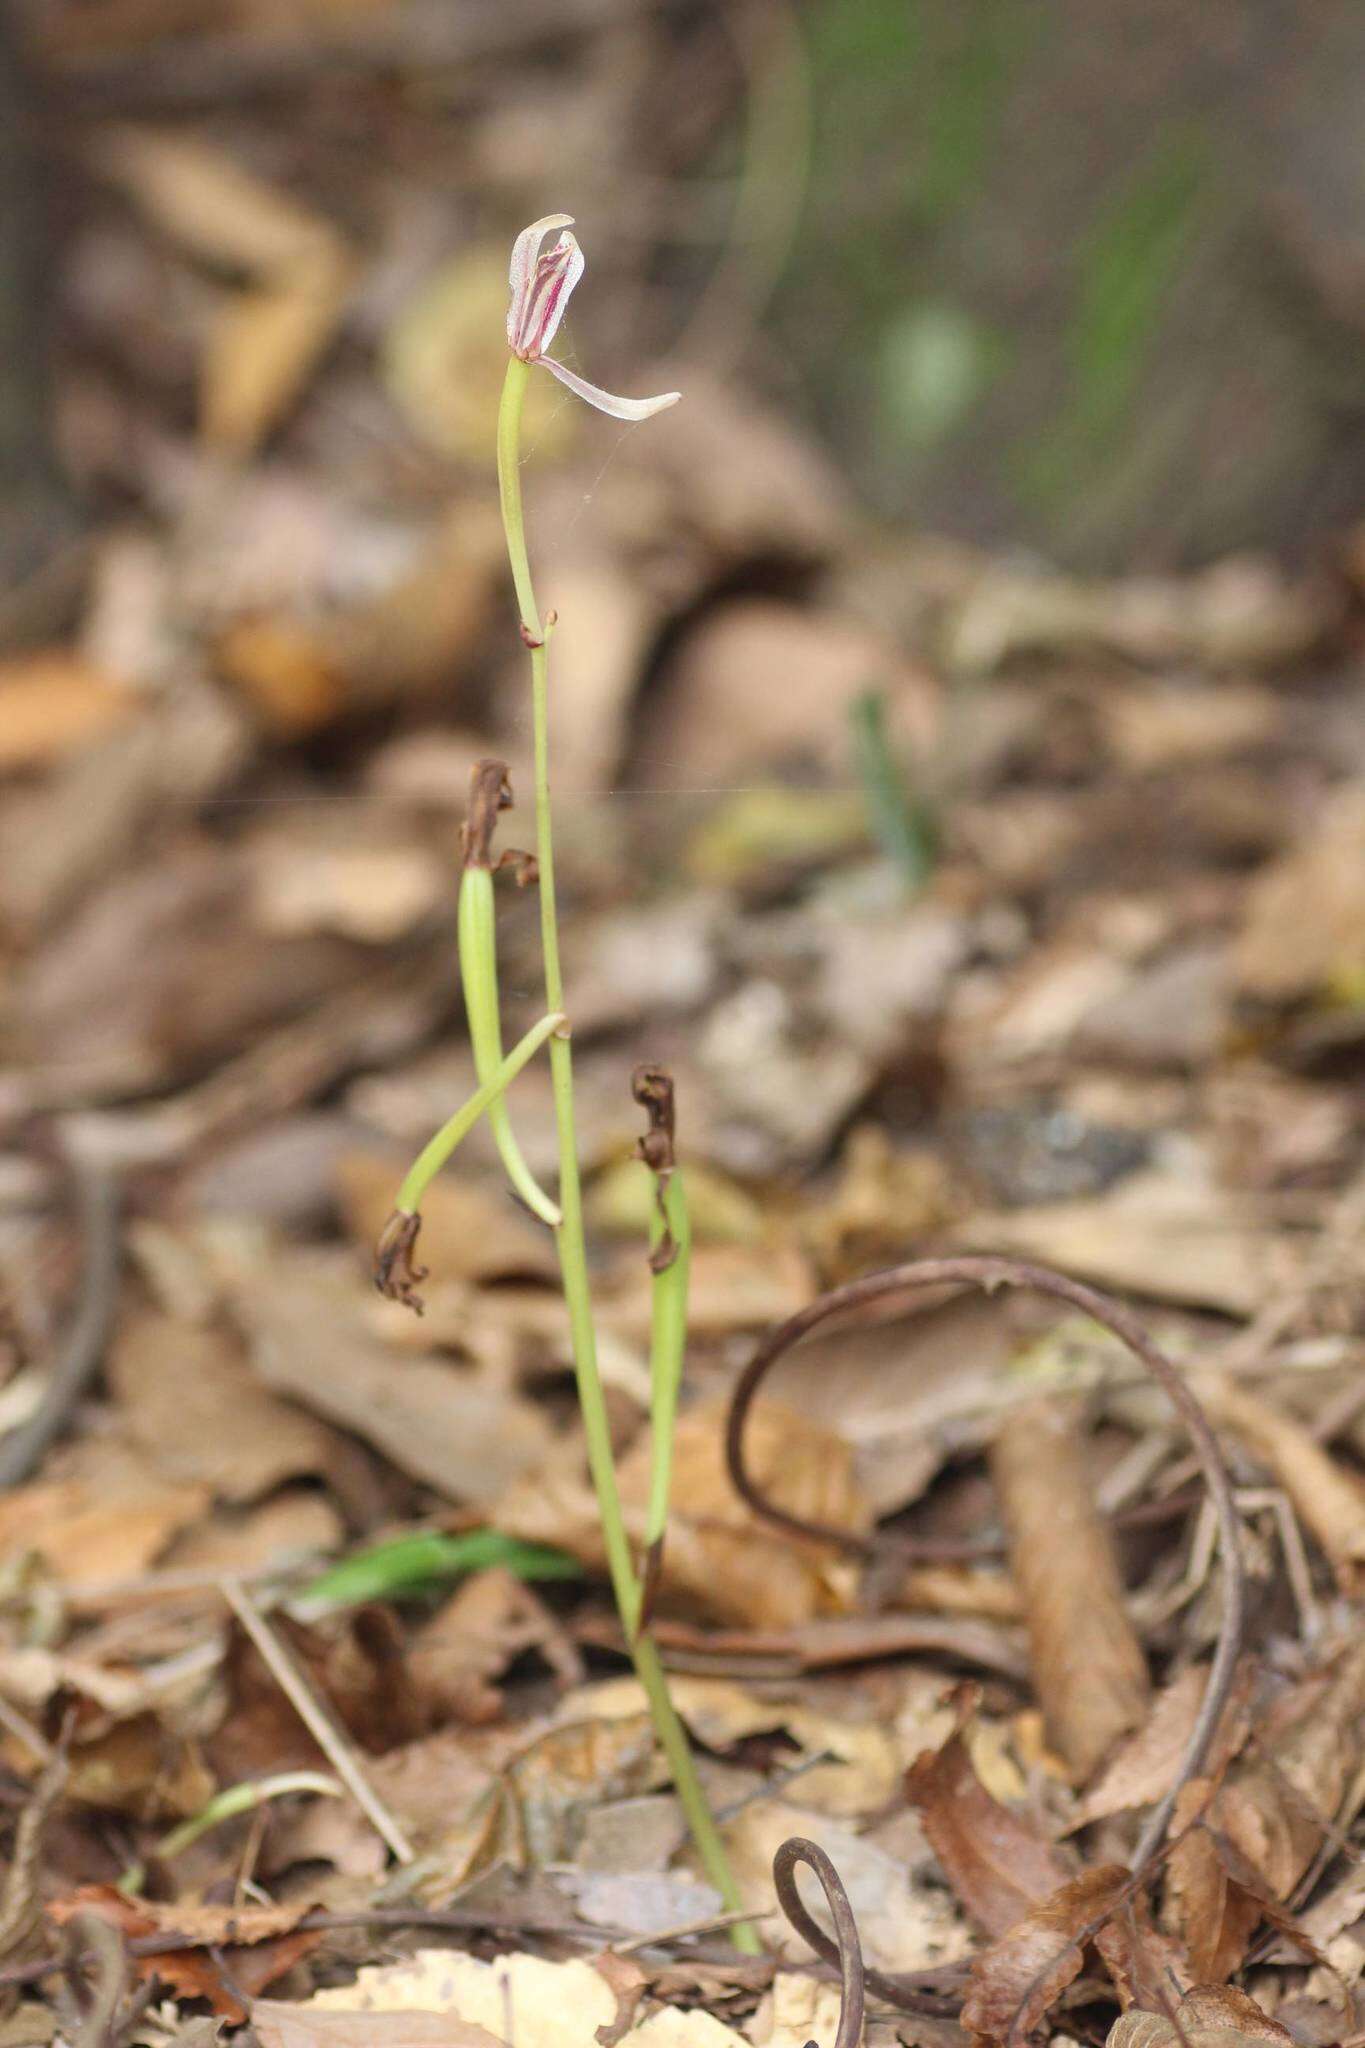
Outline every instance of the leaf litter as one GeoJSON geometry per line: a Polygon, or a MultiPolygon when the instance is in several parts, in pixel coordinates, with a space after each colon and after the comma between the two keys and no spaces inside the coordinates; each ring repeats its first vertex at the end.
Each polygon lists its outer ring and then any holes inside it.
{"type": "MultiPolygon", "coordinates": [[[[800,1875],[806,1921],[780,1922],[773,1862],[794,1838],[833,1860],[865,1950],[868,2042],[1079,2040],[1139,2048],[1358,2038],[1343,2001],[1364,1970],[1360,1219],[1362,689],[1341,582],[1259,561],[1090,583],[890,532],[891,591],[827,458],[758,394],[697,373],[652,448],[602,443],[551,402],[536,427],[563,624],[563,867],[576,904],[569,964],[611,1427],[633,1541],[646,1531],[650,1196],[623,1074],[646,1057],[671,1065],[696,1218],[691,1333],[655,1625],[768,1956],[738,1958],[696,1867],[608,1604],[550,1240],[505,1195],[479,1133],[425,1208],[429,1317],[411,1328],[365,1279],[400,1166],[472,1072],[453,965],[456,812],[473,759],[528,748],[503,688],[503,585],[483,447],[501,345],[477,316],[507,207],[492,129],[452,161],[414,94],[374,101],[374,167],[356,165],[286,79],[299,130],[244,97],[206,126],[115,110],[88,127],[82,234],[66,252],[90,363],[61,369],[77,466],[98,479],[86,576],[34,644],[1,648],[0,1440],[18,1474],[0,1506],[0,1980],[41,1991],[47,2027],[107,2011],[105,2040],[165,2040],[214,2014],[273,2048],[699,2041],[832,2048],[850,2009],[833,1982],[838,1916],[800,1875]],[[748,1474],[776,1517],[737,1492],[727,1448],[736,1378],[769,1328],[917,1251],[1035,1257],[1120,1293],[1210,1418],[1256,1599],[1239,1619],[1184,1437],[1110,1346],[1058,1300],[937,1292],[852,1301],[784,1361],[749,1420],[748,1474]],[[913,875],[885,847],[888,788],[921,830],[913,875]],[[72,1159],[116,1184],[122,1219],[92,1220],[72,1159]],[[116,279],[157,275],[134,317],[116,279]]],[[[513,1030],[534,1024],[532,920],[510,897],[498,911],[513,1030]]],[[[199,33],[144,11],[105,30],[150,69],[195,58],[199,33]]],[[[533,1172],[551,1171],[549,1093],[529,1070],[516,1099],[533,1172]]],[[[638,318],[662,348],[671,286],[634,243],[620,261],[654,277],[638,318]]],[[[609,38],[586,18],[563,25],[588,96],[609,38]]],[[[265,23],[242,19],[236,48],[277,61],[265,23]]]]}

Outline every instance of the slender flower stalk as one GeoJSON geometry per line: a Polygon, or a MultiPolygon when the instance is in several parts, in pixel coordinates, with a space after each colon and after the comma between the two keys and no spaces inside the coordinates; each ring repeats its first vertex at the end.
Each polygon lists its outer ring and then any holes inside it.
{"type": "MultiPolygon", "coordinates": [[[[631,1655],[703,1867],[730,1911],[741,1909],[742,1901],[687,1738],[672,1701],[658,1650],[642,1620],[643,1590],[635,1572],[616,1480],[606,1403],[597,1361],[577,1150],[571,1045],[567,1033],[555,1033],[549,1051],[559,1153],[561,1222],[556,1233],[589,1466],[596,1493],[610,1578],[631,1655]]],[[[519,236],[513,255],[508,333],[511,352],[500,406],[497,439],[500,502],[523,640],[529,650],[532,689],[536,833],[546,1003],[550,1013],[565,1010],[559,945],[549,773],[548,625],[538,610],[527,550],[520,483],[520,427],[530,364],[543,358],[583,264],[572,236],[563,234],[548,258],[538,256],[545,232],[569,225],[567,217],[552,216],[519,236]]],[[[671,404],[678,393],[652,401],[615,401],[546,362],[563,382],[615,417],[635,417],[671,404]]],[[[750,1924],[736,1925],[732,1939],[744,1951],[757,1954],[760,1945],[750,1924]]]]}
{"type": "Polygon", "coordinates": [[[528,1031],[498,1067],[424,1147],[400,1187],[396,1208],[409,1217],[417,1216],[427,1187],[492,1103],[503,1095],[513,1079],[522,1071],[554,1031],[563,1028],[567,1021],[561,1013],[550,1013],[528,1031]]]}

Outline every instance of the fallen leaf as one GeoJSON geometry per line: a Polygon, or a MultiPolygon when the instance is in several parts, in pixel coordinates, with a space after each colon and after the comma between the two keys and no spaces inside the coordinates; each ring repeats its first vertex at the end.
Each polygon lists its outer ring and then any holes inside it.
{"type": "MultiPolygon", "coordinates": [[[[852,1602],[856,1574],[841,1551],[797,1537],[787,1537],[757,1516],[736,1496],[725,1465],[724,1440],[729,1398],[701,1403],[682,1413],[674,1437],[673,1500],[665,1538],[660,1591],[664,1599],[684,1599],[720,1621],[779,1627],[798,1624],[820,1613],[846,1611],[852,1602]]],[[[865,1533],[871,1520],[857,1487],[850,1448],[839,1435],[776,1401],[756,1402],[745,1433],[749,1468],[762,1492],[789,1512],[857,1533],[865,1533]]],[[[650,1445],[642,1437],[620,1462],[619,1483],[622,1501],[641,1510],[649,1497],[650,1445]]]]}
{"type": "Polygon", "coordinates": [[[1241,992],[1263,1002],[1285,1002],[1329,995],[1335,977],[1358,973],[1365,951],[1365,784],[1357,782],[1340,789],[1316,812],[1302,839],[1254,880],[1245,901],[1243,926],[1231,958],[1241,992]]]}
{"type": "Polygon", "coordinates": [[[130,1937],[157,1934],[188,1936],[203,1946],[135,1958],[140,1978],[160,1981],[179,1996],[208,1999],[216,2013],[237,2024],[249,2015],[231,1985],[250,1997],[283,1974],[322,1940],[321,1932],[299,1930],[296,1924],[310,1908],[307,1899],[284,1906],[183,1906],[132,1899],[111,1886],[88,1885],[48,1904],[46,1911],[60,1926],[80,1912],[93,1912],[130,1937]],[[223,1971],[205,1951],[211,1945],[220,1949],[223,1971]]]}
{"type": "MultiPolygon", "coordinates": [[[[754,771],[793,761],[828,761],[838,729],[830,707],[850,702],[875,675],[888,690],[898,725],[907,708],[921,737],[932,727],[938,687],[924,670],[912,670],[890,642],[860,622],[752,597],[710,608],[674,650],[652,689],[638,743],[640,757],[651,764],[650,782],[666,788],[753,780],[754,771]]],[[[840,808],[825,801],[831,816],[840,808]]]]}
{"type": "Polygon", "coordinates": [[[224,1328],[198,1327],[155,1311],[140,1311],[122,1320],[105,1370],[127,1428],[152,1468],[169,1480],[207,1485],[217,1498],[238,1504],[258,1499],[288,1479],[327,1472],[334,1442],[330,1432],[302,1412],[269,1394],[252,1372],[236,1339],[224,1328]]]}
{"type": "Polygon", "coordinates": [[[301,259],[336,240],[330,224],[275,187],[254,176],[224,151],[190,131],[127,125],[105,130],[97,139],[95,152],[101,168],[128,191],[156,225],[196,256],[208,262],[260,276],[286,273],[301,259]]]}
{"type": "Polygon", "coordinates": [[[1112,1906],[1131,1878],[1124,1866],[1105,1865],[1081,1874],[1032,1909],[973,1963],[970,1989],[962,2009],[961,2022],[975,2037],[992,2042],[1023,2039],[1037,2026],[1061,1993],[1081,1973],[1087,1940],[1080,1937],[1112,1906]]]}
{"type": "Polygon", "coordinates": [[[327,726],[344,707],[345,688],[332,645],[312,622],[286,616],[248,614],[231,620],[213,645],[216,667],[242,694],[272,732],[285,739],[296,739],[327,726]]]}
{"type": "Polygon", "coordinates": [[[263,1385],[376,1444],[400,1469],[456,1500],[480,1504],[496,1500],[519,1474],[539,1464],[549,1448],[552,1429],[542,1410],[504,1384],[490,1382],[434,1356],[396,1356],[368,1333],[355,1275],[348,1261],[275,1258],[243,1277],[235,1290],[238,1316],[250,1334],[253,1365],[263,1385]]]}
{"type": "Polygon", "coordinates": [[[107,676],[77,654],[58,648],[0,660],[0,772],[43,766],[107,732],[137,708],[136,695],[113,684],[107,676]]]}
{"type": "Polygon", "coordinates": [[[1100,1517],[1086,1471],[1076,1408],[1068,1401],[1040,1397],[1013,1410],[992,1444],[989,1463],[1008,1534],[1011,1572],[1018,1586],[1029,1636],[1033,1677],[1050,1742],[1079,1780],[1086,1780],[1124,1734],[1145,1721],[1149,1694],[1146,1660],[1125,1605],[1124,1592],[1107,1524],[1100,1517]]]}
{"type": "Polygon", "coordinates": [[[1261,1730],[1253,1754],[1232,1766],[1213,1793],[1206,1779],[1183,1787],[1172,1823],[1176,1832],[1202,1812],[1208,1825],[1191,1828],[1173,1847],[1167,1869],[1173,1924],[1186,1945],[1197,1977],[1218,1983],[1239,1964],[1252,1931],[1276,1901],[1287,1899],[1315,1856],[1358,1777],[1365,1748],[1365,1644],[1352,1643],[1335,1662],[1302,1683],[1284,1703],[1276,1725],[1261,1730]]]}
{"type": "Polygon", "coordinates": [[[1118,1749],[1080,1803],[1073,1825],[1080,1826],[1131,1808],[1156,1802],[1169,1790],[1195,1723],[1207,1684],[1207,1667],[1189,1664],[1159,1692],[1145,1721],[1118,1749]]]}
{"type": "Polygon", "coordinates": [[[1130,1175],[1110,1194],[1101,1198],[1051,1203],[1025,1211],[979,1214],[953,1235],[963,1246],[1013,1252],[1050,1263],[1102,1285],[1162,1301],[1212,1308],[1243,1317],[1256,1313],[1272,1285],[1292,1285],[1301,1257],[1289,1233],[1230,1218],[1225,1193],[1218,1187],[1152,1170],[1130,1175]]]}
{"type": "Polygon", "coordinates": [[[201,434],[207,449],[239,459],[255,450],[286,413],[337,330],[350,295],[353,273],[350,258],[336,245],[323,242],[300,257],[284,280],[231,296],[221,308],[207,335],[200,373],[201,434]]]}
{"type": "Polygon", "coordinates": [[[29,1551],[43,1558],[54,1578],[76,1589],[110,1580],[136,1577],[156,1561],[176,1534],[199,1519],[211,1497],[205,1486],[163,1483],[144,1466],[140,1486],[124,1488],[128,1473],[122,1470],[107,1495],[93,1466],[90,1478],[32,1483],[0,1499],[0,1551],[13,1556],[29,1551]]]}
{"type": "Polygon", "coordinates": [[[448,2013],[416,2011],[384,2012],[315,2009],[312,2002],[294,2003],[255,1998],[250,2014],[253,2029],[265,2048],[495,2048],[496,2036],[448,2013]]]}
{"type": "Polygon", "coordinates": [[[503,1710],[503,1694],[495,1682],[513,1661],[529,1649],[539,1649],[563,1683],[581,1678],[577,1659],[561,1628],[532,1589],[508,1570],[496,1569],[475,1574],[418,1630],[408,1649],[408,1667],[413,1687],[435,1723],[451,1719],[472,1723],[496,1719],[503,1710]]]}
{"type": "Polygon", "coordinates": [[[1365,1487],[1300,1424],[1266,1401],[1240,1388],[1227,1375],[1203,1374],[1196,1387],[1212,1420],[1229,1428],[1255,1457],[1265,1463],[1288,1495],[1295,1512],[1318,1541],[1335,1570],[1342,1592],[1348,1596],[1365,1582],[1365,1487]]]}
{"type": "Polygon", "coordinates": [[[441,905],[452,887],[448,868],[410,833],[368,826],[355,814],[329,818],[323,830],[301,831],[296,824],[284,832],[271,825],[252,837],[246,848],[253,893],[253,912],[261,928],[272,936],[288,937],[315,931],[332,931],[367,945],[387,944],[401,937],[441,905]]]}
{"type": "MultiPolygon", "coordinates": [[[[338,2011],[379,2015],[424,2011],[445,2014],[516,2048],[584,2048],[599,2028],[611,2029],[617,2014],[617,1993],[589,1960],[557,1962],[517,1952],[488,1962],[447,1950],[423,1950],[399,1963],[361,1968],[354,1985],[321,1991],[301,2009],[306,2013],[338,2011]]],[[[704,2011],[670,2014],[664,2007],[619,2037],[630,2048],[684,2048],[746,2048],[743,2038],[704,2011]]]]}
{"type": "Polygon", "coordinates": [[[923,1752],[906,1775],[906,1795],[920,1816],[926,1836],[962,1906],[989,1935],[1000,1936],[1017,1923],[1031,1906],[1050,1897],[1069,1881],[1070,1874],[1060,1853],[1037,1830],[990,1795],[978,1777],[962,1733],[958,1731],[939,1750],[923,1752]]]}
{"type": "Polygon", "coordinates": [[[1266,2014],[1245,1992],[1225,1985],[1195,1984],[1188,1989],[1172,2013],[1148,2011],[1125,2013],[1111,2029],[1104,2048],[1195,2048],[1242,2048],[1242,2044],[1263,2040],[1288,2045],[1296,2039],[1289,2030],[1266,2014]]]}
{"type": "MultiPolygon", "coordinates": [[[[669,1687],[677,1710],[697,1740],[707,1748],[722,1753],[755,1735],[783,1731],[797,1747],[793,1761],[807,1763],[801,1777],[801,1799],[817,1810],[853,1818],[887,1806],[895,1790],[899,1772],[898,1748],[889,1729],[874,1721],[856,1721],[826,1713],[796,1697],[762,1698],[729,1680],[676,1673],[669,1687]],[[828,1763],[814,1764],[817,1757],[829,1757],[828,1763]]],[[[629,1676],[597,1683],[575,1696],[589,1713],[611,1719],[644,1711],[647,1703],[637,1680],[629,1676]]]]}

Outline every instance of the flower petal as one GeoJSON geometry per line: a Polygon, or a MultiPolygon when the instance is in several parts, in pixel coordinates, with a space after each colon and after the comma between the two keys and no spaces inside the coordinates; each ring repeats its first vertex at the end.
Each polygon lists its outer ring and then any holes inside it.
{"type": "Polygon", "coordinates": [[[541,356],[552,341],[562,320],[569,299],[584,271],[585,260],[576,238],[568,231],[562,233],[550,253],[538,259],[526,299],[524,327],[513,347],[531,359],[541,356]]]}
{"type": "Polygon", "coordinates": [[[523,230],[514,241],[509,269],[510,299],[507,325],[509,341],[513,340],[521,320],[529,286],[545,236],[554,230],[572,226],[573,216],[554,214],[542,218],[523,230]]]}
{"type": "Polygon", "coordinates": [[[542,356],[539,363],[574,393],[599,410],[616,418],[628,421],[640,421],[671,406],[679,400],[681,392],[673,391],[651,398],[635,399],[613,395],[589,383],[558,362],[542,356]]]}

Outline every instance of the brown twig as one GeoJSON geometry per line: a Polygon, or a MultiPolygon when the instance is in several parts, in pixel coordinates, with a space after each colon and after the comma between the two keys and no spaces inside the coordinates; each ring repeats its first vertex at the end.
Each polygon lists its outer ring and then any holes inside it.
{"type": "Polygon", "coordinates": [[[1151,1814],[1134,1855],[1134,1869],[1141,1869],[1162,1840],[1178,1791],[1199,1771],[1227,1703],[1236,1668],[1244,1625],[1245,1583],[1233,1490],[1212,1426],[1182,1376],[1152,1340],[1139,1317],[1120,1302],[1060,1272],[1025,1261],[986,1255],[963,1255],[927,1259],[885,1269],[825,1293],[767,1334],[736,1384],[727,1423],[726,1458],[732,1484],[754,1512],[796,1534],[866,1554],[879,1546],[872,1540],[777,1508],[756,1486],[744,1463],[744,1426],[760,1385],[775,1362],[815,1328],[838,1316],[891,1296],[946,1286],[976,1286],[991,1294],[1001,1288],[1025,1288],[1068,1304],[1113,1333],[1160,1386],[1189,1432],[1217,1518],[1224,1579],[1224,1607],[1218,1640],[1199,1714],[1170,1789],[1151,1814]]]}
{"type": "Polygon", "coordinates": [[[834,1924],[841,1981],[841,2007],[834,2048],[859,2048],[863,2030],[866,1976],[857,1925],[843,1884],[828,1854],[809,1838],[791,1837],[781,1844],[774,1858],[773,1877],[779,1904],[792,1927],[823,1954],[825,1937],[807,1912],[796,1887],[796,1867],[803,1862],[816,1874],[834,1924]]]}
{"type": "Polygon", "coordinates": [[[401,1827],[368,1783],[350,1746],[311,1691],[281,1643],[240,1584],[224,1578],[221,1586],[226,1600],[270,1672],[352,1796],[400,1863],[412,1863],[415,1854],[401,1827]]]}

